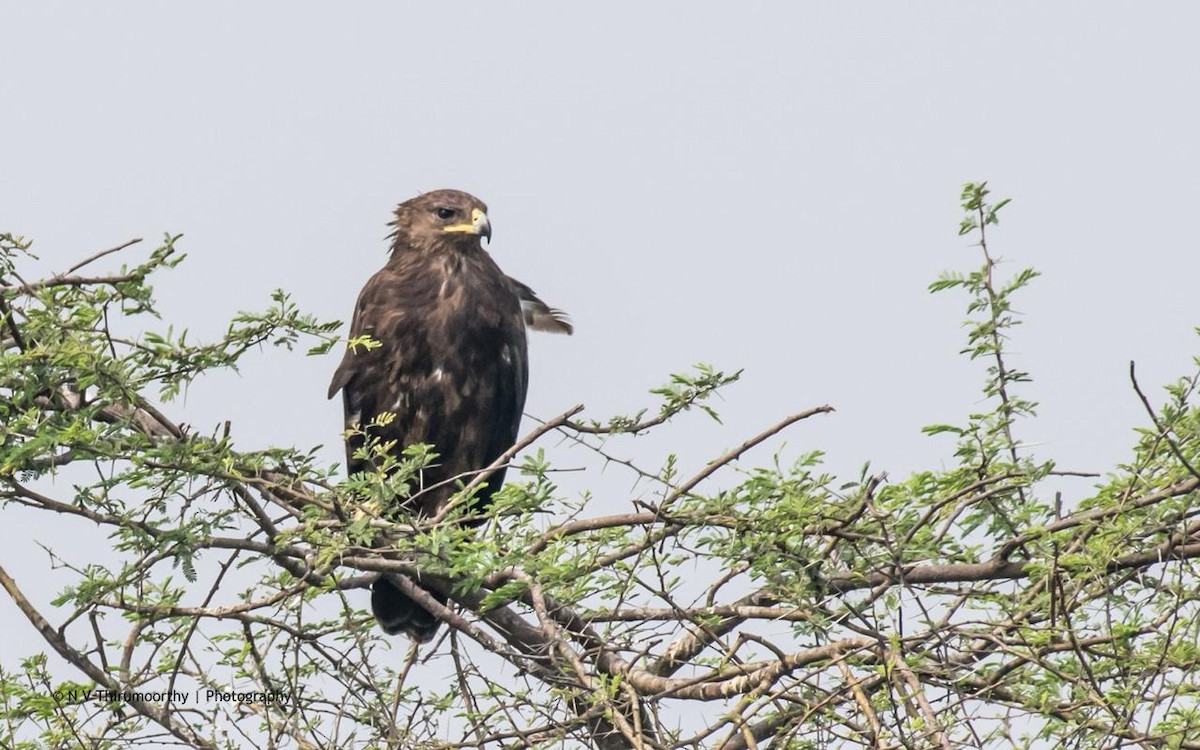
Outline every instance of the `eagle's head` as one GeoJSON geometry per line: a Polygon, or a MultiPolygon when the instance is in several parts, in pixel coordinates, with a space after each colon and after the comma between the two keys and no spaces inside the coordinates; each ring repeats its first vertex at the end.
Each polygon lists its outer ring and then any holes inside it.
{"type": "Polygon", "coordinates": [[[487,214],[487,207],[482,201],[467,193],[455,190],[444,189],[424,193],[399,205],[395,212],[395,218],[391,224],[395,228],[393,249],[406,247],[424,250],[464,245],[479,247],[481,238],[491,238],[491,227],[487,214]]]}

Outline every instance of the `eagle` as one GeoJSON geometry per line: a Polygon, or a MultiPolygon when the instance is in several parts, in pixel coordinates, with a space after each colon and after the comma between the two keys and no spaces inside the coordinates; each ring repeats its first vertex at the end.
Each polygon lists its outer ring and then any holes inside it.
{"type": "MultiPolygon", "coordinates": [[[[384,267],[370,278],[358,296],[350,331],[351,342],[329,385],[328,398],[342,392],[346,426],[347,473],[352,474],[373,469],[370,459],[359,453],[369,435],[399,454],[407,445],[431,444],[435,461],[422,470],[417,490],[391,510],[427,518],[438,516],[455,493],[457,484],[490,465],[516,442],[528,385],[527,329],[569,334],[574,330],[566,314],[545,304],[528,286],[504,274],[481,244],[492,235],[486,204],[468,193],[437,189],[400,204],[395,211],[389,259],[384,267]],[[369,337],[378,345],[354,346],[359,337],[369,337]],[[387,412],[392,418],[376,420],[387,412]]],[[[404,633],[419,643],[432,639],[440,623],[436,617],[381,576],[372,584],[371,605],[375,619],[387,634],[404,633]]],[[[492,474],[478,492],[472,511],[484,510],[505,481],[503,467],[492,474]]],[[[444,595],[429,593],[445,604],[444,595]]]]}

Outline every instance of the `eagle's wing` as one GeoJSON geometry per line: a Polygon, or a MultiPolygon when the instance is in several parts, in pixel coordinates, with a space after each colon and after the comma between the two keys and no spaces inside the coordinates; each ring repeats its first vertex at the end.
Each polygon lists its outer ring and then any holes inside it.
{"type": "MultiPolygon", "coordinates": [[[[351,339],[368,335],[375,343],[368,346],[348,347],[330,382],[327,397],[331,398],[342,391],[346,428],[359,430],[385,411],[396,412],[412,388],[411,375],[399,360],[401,353],[412,349],[408,341],[398,340],[396,334],[405,330],[404,319],[411,312],[405,304],[397,279],[385,269],[374,275],[363,288],[357,301],[349,333],[351,339]]],[[[348,475],[365,470],[368,464],[354,458],[354,454],[363,444],[365,437],[360,433],[348,436],[346,443],[348,475]]]]}
{"type": "Polygon", "coordinates": [[[511,277],[506,277],[518,296],[526,325],[529,329],[555,333],[564,333],[569,335],[573,333],[573,326],[569,317],[565,312],[559,309],[550,307],[539,298],[530,287],[511,277]]]}

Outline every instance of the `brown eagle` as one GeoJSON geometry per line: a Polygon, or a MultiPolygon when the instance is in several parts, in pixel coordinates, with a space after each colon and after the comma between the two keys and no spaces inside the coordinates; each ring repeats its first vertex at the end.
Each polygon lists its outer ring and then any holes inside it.
{"type": "MultiPolygon", "coordinates": [[[[407,445],[432,444],[436,462],[422,471],[418,489],[401,510],[430,518],[443,509],[456,490],[456,478],[468,482],[473,473],[488,466],[516,442],[528,381],[526,328],[571,334],[572,326],[564,312],[547,306],[527,286],[505,275],[480,244],[492,234],[485,204],[469,194],[454,190],[439,190],[423,194],[396,207],[389,262],[365,284],[357,300],[350,337],[370,336],[380,346],[348,348],[329,385],[329,398],[342,391],[347,428],[369,425],[382,413],[391,412],[395,419],[370,429],[371,436],[394,443],[397,454],[407,445]]],[[[372,585],[372,612],[387,634],[404,633],[420,643],[432,638],[440,624],[434,616],[382,577],[372,585]]],[[[348,474],[371,469],[369,462],[354,454],[364,444],[364,435],[349,432],[346,444],[348,474]]],[[[504,484],[504,469],[494,472],[477,495],[478,509],[486,508],[492,494],[504,484]]],[[[444,603],[446,597],[429,592],[444,603]]]]}

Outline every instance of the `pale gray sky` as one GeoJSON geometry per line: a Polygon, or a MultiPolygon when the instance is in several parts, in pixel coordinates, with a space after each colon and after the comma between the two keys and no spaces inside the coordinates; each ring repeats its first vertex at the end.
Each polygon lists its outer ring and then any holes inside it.
{"type": "MultiPolygon", "coordinates": [[[[361,283],[385,261],[385,225],[395,204],[423,190],[455,186],[487,201],[496,233],[490,250],[504,269],[574,316],[576,337],[534,337],[529,412],[544,417],[582,401],[596,417],[651,404],[646,390],[699,360],[747,373],[727,392],[721,427],[698,417],[632,448],[651,465],[674,449],[693,467],[790,411],[830,402],[839,412],[789,432],[792,450],[826,449],[831,469],[852,475],[865,460],[897,477],[950,460],[951,442],[920,435],[922,424],[962,420],[976,404],[983,369],[961,359],[963,298],[924,291],[943,269],[973,267],[978,257],[956,233],[960,183],[987,178],[997,195],[1015,198],[992,237],[994,251],[1045,274],[1019,302],[1028,319],[1012,346],[1043,416],[1018,432],[1067,469],[1105,471],[1124,456],[1143,415],[1126,377],[1131,358],[1155,399],[1161,383],[1186,372],[1198,351],[1195,281],[1200,271],[1193,220],[1199,202],[1200,6],[1188,3],[794,3],[416,4],[410,3],[0,4],[4,64],[0,87],[0,229],[32,237],[47,269],[59,270],[89,253],[139,235],[152,244],[165,232],[182,232],[189,261],[158,285],[171,322],[212,335],[239,309],[261,309],[276,286],[322,317],[347,319],[361,283]]],[[[325,444],[329,461],[339,460],[340,404],[323,399],[336,360],[270,355],[233,376],[197,383],[188,394],[186,418],[202,429],[230,417],[240,447],[325,444]]],[[[4,564],[38,532],[6,521],[4,564]]],[[[625,499],[607,477],[567,475],[564,487],[615,487],[607,503],[625,499]]]]}

